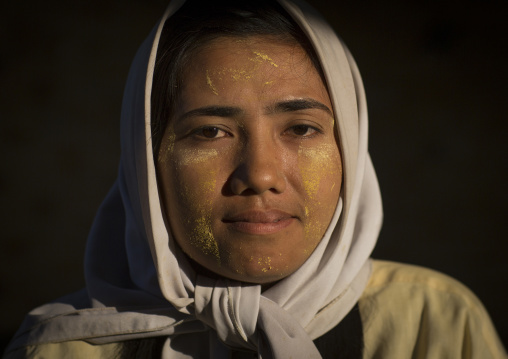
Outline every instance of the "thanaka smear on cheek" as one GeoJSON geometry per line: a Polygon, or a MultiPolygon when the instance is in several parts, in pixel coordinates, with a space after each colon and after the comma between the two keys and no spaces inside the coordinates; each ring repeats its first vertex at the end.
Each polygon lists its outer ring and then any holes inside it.
{"type": "Polygon", "coordinates": [[[203,253],[208,256],[210,255],[214,257],[219,265],[221,264],[220,255],[217,243],[214,237],[212,232],[211,225],[210,216],[204,216],[195,220],[195,226],[191,236],[191,240],[193,245],[198,248],[203,253]]]}
{"type": "Polygon", "coordinates": [[[315,147],[300,147],[298,152],[299,158],[299,167],[304,187],[309,199],[313,200],[318,192],[321,180],[323,176],[328,175],[333,168],[334,160],[333,155],[336,148],[330,144],[323,144],[315,147]]]}
{"type": "Polygon", "coordinates": [[[184,166],[203,163],[214,158],[218,156],[217,150],[213,149],[194,149],[184,149],[179,151],[178,164],[184,166]]]}
{"type": "Polygon", "coordinates": [[[216,182],[216,171],[210,171],[212,172],[200,174],[199,178],[207,178],[198,185],[194,188],[184,187],[184,197],[185,204],[189,209],[189,216],[186,225],[190,232],[190,243],[201,251],[204,255],[214,257],[218,264],[221,265],[221,260],[218,245],[214,237],[211,224],[212,202],[209,198],[211,193],[215,190],[216,182]]]}
{"type": "Polygon", "coordinates": [[[311,147],[300,147],[298,153],[298,163],[304,189],[306,194],[305,205],[305,215],[306,219],[304,227],[305,235],[306,239],[314,238],[317,236],[321,236],[326,228],[327,223],[323,223],[315,218],[310,219],[309,216],[318,210],[322,205],[318,200],[318,195],[322,180],[326,176],[330,176],[336,171],[335,162],[335,154],[337,150],[334,144],[323,144],[322,145],[311,147]]]}

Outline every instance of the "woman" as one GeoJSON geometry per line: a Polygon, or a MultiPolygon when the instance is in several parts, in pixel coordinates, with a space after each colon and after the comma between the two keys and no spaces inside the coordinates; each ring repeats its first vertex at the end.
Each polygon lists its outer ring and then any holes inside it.
{"type": "Polygon", "coordinates": [[[122,154],[119,177],[99,211],[90,235],[86,256],[87,289],[32,311],[8,349],[7,357],[67,356],[100,357],[261,357],[265,358],[360,357],[506,357],[486,312],[474,296],[453,280],[425,269],[369,260],[381,223],[381,202],[375,174],[367,151],[367,113],[361,79],[351,56],[330,28],[307,5],[288,2],[243,4],[189,2],[172,2],[159,25],[141,47],[133,63],[125,91],[122,118],[122,154]]]}

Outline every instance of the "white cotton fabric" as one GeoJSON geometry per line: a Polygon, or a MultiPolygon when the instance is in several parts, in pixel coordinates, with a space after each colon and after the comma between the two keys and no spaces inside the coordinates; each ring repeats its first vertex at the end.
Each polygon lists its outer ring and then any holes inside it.
{"type": "Polygon", "coordinates": [[[97,214],[88,241],[85,264],[87,289],[31,311],[10,347],[76,340],[84,340],[97,344],[159,336],[168,336],[163,352],[165,358],[188,357],[176,351],[175,347],[182,348],[198,355],[203,345],[208,345],[210,358],[224,358],[230,348],[248,349],[259,352],[259,358],[321,358],[312,341],[337,325],[357,302],[371,274],[370,254],[377,239],[382,219],[381,198],[375,174],[367,151],[367,111],[362,82],[357,68],[350,54],[326,22],[304,3],[285,0],[279,1],[309,37],[321,62],[337,123],[344,173],[341,197],[332,221],[323,238],[309,259],[294,273],[262,293],[259,285],[241,283],[226,279],[211,279],[195,273],[186,257],[175,243],[165,223],[157,186],[151,140],[150,103],[153,72],[158,42],[163,25],[184,2],[177,0],[170,4],[162,20],[139,49],[131,68],[124,95],[121,124],[121,138],[122,152],[118,178],[97,214]],[[208,336],[209,344],[201,340],[208,336]]]}

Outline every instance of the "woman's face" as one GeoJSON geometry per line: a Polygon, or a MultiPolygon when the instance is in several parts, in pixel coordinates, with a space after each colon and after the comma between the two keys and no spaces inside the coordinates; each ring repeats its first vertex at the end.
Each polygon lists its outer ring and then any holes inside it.
{"type": "Polygon", "coordinates": [[[328,93],[318,73],[301,47],[280,42],[268,37],[222,38],[213,41],[197,52],[185,70],[180,102],[165,131],[158,158],[157,169],[161,195],[174,238],[186,254],[203,267],[222,276],[245,282],[270,283],[285,277],[297,270],[312,253],[328,227],[339,198],[342,174],[341,158],[334,133],[334,118],[328,93]]]}

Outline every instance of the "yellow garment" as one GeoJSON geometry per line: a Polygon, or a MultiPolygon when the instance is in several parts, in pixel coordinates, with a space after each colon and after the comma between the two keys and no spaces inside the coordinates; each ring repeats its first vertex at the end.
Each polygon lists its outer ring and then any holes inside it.
{"type": "MultiPolygon", "coordinates": [[[[359,306],[363,324],[365,348],[363,358],[368,359],[372,358],[453,359],[505,359],[507,356],[488,315],[481,303],[470,290],[452,278],[437,272],[420,267],[384,261],[374,260],[373,265],[373,272],[366,288],[359,301],[359,306]]],[[[46,344],[24,348],[8,353],[5,359],[32,358],[112,358],[117,351],[119,343],[103,345],[92,345],[82,341],[73,341],[64,343],[46,344]]]]}
{"type": "Polygon", "coordinates": [[[373,274],[359,302],[360,313],[362,318],[365,344],[364,358],[451,358],[472,358],[477,359],[508,358],[488,315],[482,304],[470,290],[452,278],[437,272],[420,267],[384,261],[374,261],[373,274]]]}
{"type": "Polygon", "coordinates": [[[119,343],[115,343],[102,345],[93,345],[83,341],[69,341],[69,342],[45,344],[34,346],[30,346],[6,353],[3,359],[54,359],[64,358],[81,359],[85,359],[98,358],[109,359],[116,358],[119,343]]]}

